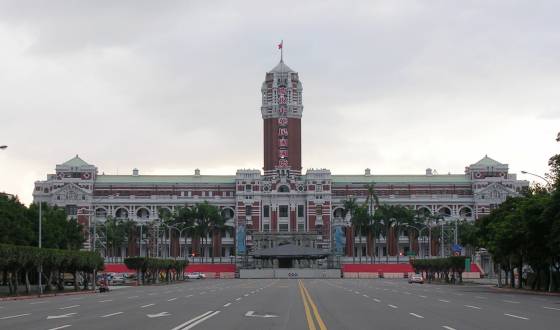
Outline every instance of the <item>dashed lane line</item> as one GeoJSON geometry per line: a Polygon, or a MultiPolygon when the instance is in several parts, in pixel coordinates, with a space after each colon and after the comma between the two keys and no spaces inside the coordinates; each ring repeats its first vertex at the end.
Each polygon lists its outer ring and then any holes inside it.
{"type": "Polygon", "coordinates": [[[171,298],[166,301],[170,302],[175,300],[178,298],[174,297],[176,298],[171,298]]]}
{"type": "Polygon", "coordinates": [[[529,320],[529,318],[516,315],[505,313],[503,314],[506,316],[507,316],[511,317],[525,320],[529,320]]]}
{"type": "Polygon", "coordinates": [[[425,318],[423,316],[413,313],[408,313],[411,315],[418,318],[425,318]]]}
{"type": "Polygon", "coordinates": [[[73,305],[71,306],[61,307],[57,309],[62,310],[69,309],[78,307],[81,305],[73,305]]]}
{"type": "Polygon", "coordinates": [[[41,304],[49,302],[47,301],[40,301],[38,302],[33,302],[29,303],[30,305],[41,304]]]}
{"type": "Polygon", "coordinates": [[[104,318],[105,318],[121,314],[123,314],[123,312],[114,312],[116,313],[107,314],[99,317],[104,318]]]}
{"type": "Polygon", "coordinates": [[[50,330],[57,330],[73,326],[71,325],[65,325],[61,326],[49,329],[50,330]]]}
{"type": "Polygon", "coordinates": [[[109,302],[114,301],[112,299],[109,299],[105,300],[97,301],[100,303],[109,302]]]}
{"type": "Polygon", "coordinates": [[[392,308],[397,309],[398,307],[394,305],[388,304],[388,306],[392,308]]]}
{"type": "Polygon", "coordinates": [[[463,305],[468,308],[476,309],[480,310],[482,308],[480,307],[479,307],[471,305],[463,305]]]}
{"type": "Polygon", "coordinates": [[[152,306],[156,305],[154,304],[156,303],[152,303],[150,304],[145,305],[139,307],[141,308],[146,308],[152,306]]]}
{"type": "Polygon", "coordinates": [[[507,300],[502,300],[503,302],[515,304],[519,304],[521,302],[517,301],[507,300]]]}
{"type": "Polygon", "coordinates": [[[31,314],[30,313],[26,313],[24,314],[14,315],[10,316],[0,317],[0,320],[15,318],[26,316],[31,314]]]}
{"type": "Polygon", "coordinates": [[[184,297],[187,298],[188,298],[193,296],[194,295],[190,294],[186,296],[184,297]]]}
{"type": "Polygon", "coordinates": [[[140,297],[138,296],[131,296],[126,299],[132,299],[140,297]]]}
{"type": "Polygon", "coordinates": [[[223,307],[227,307],[231,305],[231,302],[229,302],[225,304],[224,303],[223,307]]]}
{"type": "Polygon", "coordinates": [[[438,300],[438,301],[446,303],[447,303],[451,302],[449,300],[439,299],[438,300]]]}
{"type": "Polygon", "coordinates": [[[544,309],[555,310],[560,311],[560,308],[556,308],[552,307],[543,306],[544,309]]]}
{"type": "Polygon", "coordinates": [[[240,297],[235,299],[237,301],[239,301],[243,298],[240,297]]]}
{"type": "Polygon", "coordinates": [[[374,301],[380,303],[381,301],[382,300],[376,299],[378,298],[373,298],[374,301]]]}
{"type": "Polygon", "coordinates": [[[423,295],[419,295],[420,298],[427,298],[427,296],[423,295]]]}
{"type": "Polygon", "coordinates": [[[449,326],[442,326],[442,328],[449,330],[456,330],[456,329],[449,326]]]}

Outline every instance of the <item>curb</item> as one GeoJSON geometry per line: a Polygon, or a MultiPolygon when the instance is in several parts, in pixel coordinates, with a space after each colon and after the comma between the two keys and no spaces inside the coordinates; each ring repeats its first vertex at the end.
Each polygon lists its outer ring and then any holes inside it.
{"type": "Polygon", "coordinates": [[[92,294],[96,293],[96,291],[90,290],[86,291],[71,292],[61,293],[51,293],[40,295],[17,296],[0,298],[0,301],[5,301],[24,300],[35,299],[49,297],[64,296],[68,296],[86,294],[92,294]]]}
{"type": "Polygon", "coordinates": [[[525,289],[516,289],[505,287],[500,288],[496,286],[495,286],[490,287],[494,290],[499,291],[512,293],[527,294],[539,295],[548,296],[560,296],[560,292],[537,291],[525,289]]]}

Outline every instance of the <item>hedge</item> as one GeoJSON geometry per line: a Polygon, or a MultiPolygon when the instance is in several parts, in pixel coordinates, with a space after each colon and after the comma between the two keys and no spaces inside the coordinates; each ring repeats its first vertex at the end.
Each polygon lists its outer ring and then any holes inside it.
{"type": "Polygon", "coordinates": [[[129,257],[124,260],[125,265],[129,268],[137,271],[138,278],[141,279],[143,284],[150,283],[159,283],[159,275],[163,270],[165,273],[165,278],[167,282],[169,282],[183,278],[183,270],[189,264],[188,260],[181,260],[167,259],[143,257],[129,257]]]}
{"type": "Polygon", "coordinates": [[[445,279],[446,283],[450,281],[449,274],[452,274],[452,279],[455,280],[454,274],[458,272],[459,282],[462,282],[462,272],[464,272],[466,256],[452,256],[447,258],[427,259],[417,259],[411,260],[411,264],[415,271],[419,273],[425,273],[425,277],[430,281],[435,279],[436,277],[440,279],[445,279]]]}

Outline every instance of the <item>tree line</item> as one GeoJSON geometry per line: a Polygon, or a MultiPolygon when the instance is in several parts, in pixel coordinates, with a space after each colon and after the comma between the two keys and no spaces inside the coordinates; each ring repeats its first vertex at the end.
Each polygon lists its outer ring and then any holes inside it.
{"type": "Polygon", "coordinates": [[[64,273],[72,273],[75,291],[79,290],[79,283],[81,282],[85,291],[91,283],[95,283],[94,279],[94,275],[97,270],[103,269],[104,263],[103,258],[94,252],[40,248],[27,246],[0,244],[0,268],[2,285],[7,285],[9,288],[9,293],[18,295],[20,284],[25,285],[25,291],[28,295],[31,290],[31,284],[38,284],[37,275],[39,270],[42,269],[42,283],[44,283],[47,291],[64,290],[64,273]]]}
{"type": "MultiPolygon", "coordinates": [[[[13,198],[5,194],[0,194],[0,243],[9,244],[31,246],[38,246],[39,210],[38,204],[32,204],[28,207],[21,203],[17,198],[13,198]]],[[[82,227],[75,218],[68,219],[65,209],[55,206],[50,206],[46,203],[42,203],[42,247],[57,249],[77,249],[81,248],[85,239],[82,227]]]]}

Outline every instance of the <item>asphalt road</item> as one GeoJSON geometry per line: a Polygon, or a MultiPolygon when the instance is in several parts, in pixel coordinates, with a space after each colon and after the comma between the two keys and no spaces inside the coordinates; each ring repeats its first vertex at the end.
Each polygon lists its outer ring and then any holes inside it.
{"type": "Polygon", "coordinates": [[[556,329],[560,323],[560,297],[545,296],[520,293],[507,293],[483,286],[457,286],[408,284],[405,280],[362,279],[250,280],[212,280],[208,279],[161,286],[129,287],[103,293],[0,302],[0,329],[152,329],[186,330],[193,329],[298,329],[306,330],[353,329],[556,329]]]}

